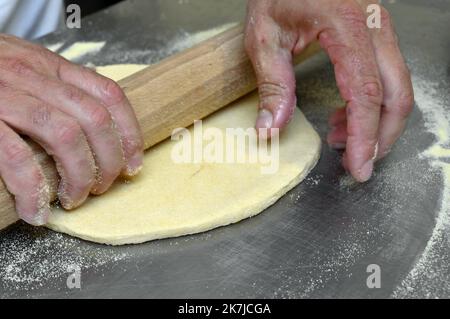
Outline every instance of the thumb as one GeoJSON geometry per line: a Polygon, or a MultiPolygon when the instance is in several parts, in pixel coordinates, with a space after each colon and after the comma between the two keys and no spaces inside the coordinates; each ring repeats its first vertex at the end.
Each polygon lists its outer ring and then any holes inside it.
{"type": "MultiPolygon", "coordinates": [[[[292,118],[293,116],[297,101],[295,93],[296,84],[291,51],[277,44],[277,39],[271,39],[265,36],[247,35],[246,42],[247,52],[252,63],[256,74],[260,99],[259,110],[259,114],[256,123],[256,127],[259,131],[261,136],[261,129],[284,129],[292,118]]],[[[271,130],[270,135],[276,134],[276,130],[271,130]]],[[[277,34],[274,32],[268,32],[265,34],[277,34]]]]}

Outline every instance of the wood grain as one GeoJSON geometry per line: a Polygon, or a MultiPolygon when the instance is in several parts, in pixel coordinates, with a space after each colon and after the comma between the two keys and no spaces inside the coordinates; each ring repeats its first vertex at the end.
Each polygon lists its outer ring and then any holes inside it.
{"type": "MultiPolygon", "coordinates": [[[[144,135],[146,149],[164,140],[171,135],[174,129],[189,126],[196,120],[202,119],[241,97],[256,89],[257,85],[253,69],[244,49],[244,35],[242,26],[238,26],[227,31],[190,49],[175,55],[128,77],[119,82],[135,111],[144,135]]],[[[20,220],[15,212],[13,198],[8,192],[3,182],[0,179],[0,230],[20,220]]],[[[58,178],[53,160],[37,145],[31,141],[27,141],[41,164],[51,189],[52,199],[56,199],[56,193],[58,178]]],[[[296,58],[295,63],[300,63],[320,51],[318,43],[312,43],[300,56],[296,58]]]]}

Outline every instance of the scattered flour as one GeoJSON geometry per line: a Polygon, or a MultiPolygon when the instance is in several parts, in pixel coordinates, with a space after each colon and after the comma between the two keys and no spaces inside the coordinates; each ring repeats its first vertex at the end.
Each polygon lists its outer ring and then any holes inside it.
{"type": "MultiPolygon", "coordinates": [[[[237,25],[239,23],[229,23],[215,28],[194,33],[189,33],[185,31],[181,30],[173,39],[168,41],[157,51],[151,50],[136,51],[127,49],[126,44],[118,43],[111,43],[111,50],[105,53],[112,57],[116,54],[120,54],[121,60],[120,64],[127,64],[135,60],[145,60],[145,64],[154,64],[162,59],[184,50],[188,49],[237,25]]],[[[60,55],[69,60],[76,62],[82,60],[85,56],[98,53],[105,47],[106,41],[99,41],[97,42],[79,42],[75,43],[68,48],[63,50],[60,55]]],[[[48,49],[55,52],[61,49],[64,43],[58,43],[47,46],[48,49]]]]}
{"type": "Polygon", "coordinates": [[[35,291],[52,282],[55,289],[67,289],[65,278],[71,274],[69,267],[75,266],[80,267],[82,273],[88,269],[98,269],[104,265],[114,263],[128,258],[127,253],[122,253],[107,247],[84,244],[77,240],[61,234],[38,228],[34,228],[23,223],[2,233],[2,239],[0,243],[0,290],[2,294],[0,298],[14,297],[16,293],[35,291]]]}
{"type": "Polygon", "coordinates": [[[413,78],[416,102],[424,117],[426,129],[435,136],[435,144],[423,152],[421,156],[428,159],[434,168],[441,170],[443,183],[441,207],[437,215],[436,223],[431,236],[422,254],[410,272],[393,294],[393,298],[435,298],[443,296],[450,296],[450,253],[447,249],[450,245],[450,151],[450,115],[448,109],[449,97],[442,97],[437,89],[439,84],[425,79],[413,78]]]}
{"type": "Polygon", "coordinates": [[[198,32],[193,34],[185,33],[179,38],[172,41],[169,45],[170,51],[178,52],[189,48],[221,33],[238,25],[238,23],[229,23],[212,29],[198,32]]]}

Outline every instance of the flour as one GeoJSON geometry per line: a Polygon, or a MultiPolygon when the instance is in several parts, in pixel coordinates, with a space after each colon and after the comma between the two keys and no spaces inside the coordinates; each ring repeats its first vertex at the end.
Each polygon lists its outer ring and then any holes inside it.
{"type": "Polygon", "coordinates": [[[450,115],[445,106],[449,104],[449,97],[440,96],[437,88],[439,84],[422,78],[413,78],[416,102],[424,117],[426,129],[435,136],[435,143],[421,154],[421,157],[428,159],[433,167],[441,171],[443,183],[441,207],[438,213],[434,229],[425,249],[413,268],[392,295],[396,298],[412,297],[419,298],[433,298],[441,296],[449,296],[450,292],[450,267],[449,263],[450,255],[448,248],[450,244],[449,238],[450,232],[450,142],[450,115]]]}
{"type": "Polygon", "coordinates": [[[102,246],[96,247],[89,246],[75,239],[43,229],[22,224],[2,233],[2,241],[0,241],[0,291],[8,291],[7,295],[3,293],[1,297],[14,297],[16,293],[34,291],[50,283],[55,289],[68,291],[65,280],[70,274],[68,270],[70,266],[80,267],[82,273],[88,269],[93,269],[99,271],[102,266],[113,264],[128,258],[128,254],[118,252],[102,246]]]}
{"type": "MultiPolygon", "coordinates": [[[[116,64],[128,64],[134,61],[145,61],[140,64],[154,64],[165,58],[182,51],[190,48],[237,25],[237,23],[228,23],[218,27],[194,33],[191,33],[181,30],[172,39],[168,41],[158,50],[130,50],[126,47],[126,43],[108,43],[110,46],[105,54],[105,61],[111,60],[118,61],[116,64]],[[116,56],[120,54],[120,58],[116,56]]],[[[66,49],[62,50],[59,54],[68,60],[76,62],[81,60],[85,61],[85,57],[89,55],[94,55],[102,50],[108,44],[104,41],[94,41],[92,42],[76,42],[66,49]]],[[[54,52],[58,51],[63,47],[64,43],[56,43],[47,46],[48,49],[54,52]]],[[[160,42],[166,41],[163,38],[160,42]]]]}
{"type": "Polygon", "coordinates": [[[180,37],[171,42],[168,46],[170,51],[177,52],[187,49],[208,39],[213,37],[221,33],[238,25],[238,23],[228,23],[213,29],[198,32],[193,34],[185,33],[180,37]]]}

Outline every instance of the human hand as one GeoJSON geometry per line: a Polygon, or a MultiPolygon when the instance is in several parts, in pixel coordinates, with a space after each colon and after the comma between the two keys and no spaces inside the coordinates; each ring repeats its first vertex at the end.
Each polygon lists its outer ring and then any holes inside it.
{"type": "Polygon", "coordinates": [[[128,101],[120,87],[114,82],[86,68],[73,64],[44,48],[14,37],[0,34],[0,174],[8,190],[15,196],[16,210],[20,217],[27,222],[34,225],[42,225],[46,223],[50,210],[50,196],[42,170],[30,149],[20,135],[26,135],[42,146],[55,161],[61,179],[58,191],[59,200],[64,208],[69,209],[75,208],[84,202],[89,194],[103,194],[121,173],[128,176],[136,175],[142,166],[143,152],[143,141],[136,117],[128,101]]]}
{"type": "Polygon", "coordinates": [[[373,172],[374,163],[388,154],[395,141],[400,137],[405,127],[407,118],[411,111],[414,99],[410,75],[399,48],[396,35],[388,12],[381,7],[381,29],[369,29],[367,25],[367,6],[378,1],[355,0],[249,0],[246,31],[246,48],[257,75],[260,97],[260,113],[256,124],[256,128],[284,128],[290,120],[296,107],[295,76],[292,64],[293,56],[298,54],[310,43],[318,39],[334,65],[337,84],[346,106],[333,114],[330,119],[331,131],[328,136],[330,147],[346,149],[343,158],[343,165],[358,181],[363,182],[369,180],[373,172]]]}

